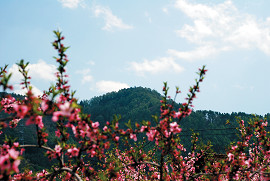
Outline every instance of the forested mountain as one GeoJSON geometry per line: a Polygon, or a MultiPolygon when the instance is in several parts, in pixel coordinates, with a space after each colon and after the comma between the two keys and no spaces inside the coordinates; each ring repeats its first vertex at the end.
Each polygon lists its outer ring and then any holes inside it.
{"type": "MultiPolygon", "coordinates": [[[[160,111],[160,101],[163,96],[156,91],[148,88],[138,87],[132,87],[134,88],[123,89],[117,92],[113,92],[97,97],[95,97],[90,100],[83,100],[79,103],[85,113],[91,114],[91,118],[94,122],[99,121],[101,127],[108,121],[112,121],[114,115],[122,115],[118,125],[124,129],[125,125],[130,119],[133,126],[134,126],[136,122],[140,124],[142,120],[153,121],[152,115],[159,115],[160,111]]],[[[225,153],[227,146],[232,142],[238,140],[236,127],[238,126],[236,119],[243,119],[247,121],[254,116],[253,115],[242,113],[221,113],[212,111],[201,110],[197,111],[193,111],[191,115],[181,120],[180,124],[182,131],[179,136],[181,137],[182,142],[188,150],[191,146],[190,142],[191,130],[199,133],[199,141],[205,144],[210,141],[213,146],[213,150],[219,153],[225,153]]],[[[5,128],[0,136],[0,144],[2,144],[5,136],[17,137],[24,138],[17,140],[22,144],[36,144],[36,132],[35,125],[25,126],[25,120],[22,120],[16,129],[5,128]]],[[[23,166],[27,165],[32,169],[39,167],[46,167],[50,164],[40,151],[40,149],[33,148],[26,150],[25,160],[22,165],[23,166]],[[39,160],[35,160],[36,156],[40,158],[39,160]],[[44,159],[40,160],[43,157],[44,159]]],[[[51,121],[51,117],[47,116],[46,118],[43,118],[45,126],[49,135],[48,145],[53,147],[53,145],[57,144],[57,140],[55,136],[55,123],[51,121]]],[[[12,94],[15,98],[22,99],[23,97],[19,95],[12,94]]],[[[0,114],[0,118],[8,116],[2,112],[0,114]]],[[[176,109],[181,105],[174,103],[176,109]]],[[[142,137],[138,137],[138,141],[142,141],[142,137]]],[[[270,118],[270,114],[265,116],[270,118]]],[[[146,149],[151,149],[151,143],[149,148],[146,149]]],[[[3,96],[3,92],[0,95],[3,96]]],[[[153,126],[156,123],[152,123],[153,126]]],[[[74,141],[71,137],[71,141],[74,141]]]]}
{"type": "MultiPolygon", "coordinates": [[[[143,120],[152,121],[152,115],[159,115],[160,111],[160,101],[163,96],[156,91],[148,88],[138,87],[123,89],[117,92],[113,92],[97,97],[95,97],[90,100],[82,100],[80,103],[84,111],[90,114],[93,121],[99,121],[103,126],[106,121],[110,121],[113,119],[113,115],[121,115],[120,123],[127,123],[130,119],[133,126],[135,122],[139,123],[143,120]]],[[[204,110],[200,110],[196,111],[193,111],[191,115],[182,120],[180,124],[183,132],[180,135],[187,148],[190,148],[190,142],[191,130],[198,132],[200,141],[206,144],[209,140],[211,142],[215,151],[220,153],[224,153],[227,147],[232,141],[238,140],[236,127],[238,126],[237,119],[243,119],[247,121],[254,116],[253,115],[240,112],[238,113],[234,112],[230,114],[204,110]]],[[[174,103],[175,107],[178,108],[179,104],[174,103]]],[[[124,128],[124,124],[121,124],[124,128]]]]}
{"type": "Polygon", "coordinates": [[[152,115],[155,115],[159,113],[161,96],[157,91],[148,88],[136,87],[135,88],[123,89],[117,92],[113,92],[97,97],[95,97],[90,100],[84,100],[80,102],[84,112],[91,114],[91,118],[95,121],[99,121],[100,123],[104,123],[113,119],[113,115],[121,115],[121,121],[125,122],[130,120],[134,123],[136,122],[140,122],[143,120],[151,120],[152,115]]]}

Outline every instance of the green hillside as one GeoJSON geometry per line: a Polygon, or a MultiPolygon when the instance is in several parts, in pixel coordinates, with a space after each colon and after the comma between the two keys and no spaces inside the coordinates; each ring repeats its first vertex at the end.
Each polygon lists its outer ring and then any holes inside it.
{"type": "MultiPolygon", "coordinates": [[[[139,123],[143,120],[152,121],[152,115],[159,115],[160,111],[160,101],[163,96],[156,91],[148,88],[138,87],[133,87],[135,88],[123,89],[117,92],[108,93],[90,100],[84,100],[80,102],[80,104],[85,112],[91,114],[92,121],[99,121],[103,126],[106,121],[110,121],[113,119],[113,115],[121,115],[120,123],[124,128],[124,124],[130,119],[133,126],[135,122],[139,123]]],[[[180,124],[183,132],[180,135],[183,142],[187,149],[191,147],[190,142],[191,130],[198,132],[200,141],[205,144],[210,141],[212,144],[215,151],[219,153],[224,153],[228,145],[233,141],[237,141],[236,128],[238,125],[236,121],[238,119],[248,120],[254,116],[252,115],[240,112],[238,113],[224,113],[202,110],[193,111],[191,115],[183,119],[180,124]]],[[[176,109],[180,104],[174,103],[176,109]]]]}
{"type": "Polygon", "coordinates": [[[121,115],[121,121],[125,122],[131,120],[133,123],[142,121],[143,120],[151,120],[151,116],[159,113],[161,96],[157,91],[148,88],[136,87],[135,88],[123,89],[117,92],[113,92],[97,97],[95,97],[90,100],[84,100],[79,103],[83,108],[84,112],[91,114],[91,118],[95,121],[98,121],[103,124],[107,121],[111,121],[113,119],[113,115],[121,115]]]}

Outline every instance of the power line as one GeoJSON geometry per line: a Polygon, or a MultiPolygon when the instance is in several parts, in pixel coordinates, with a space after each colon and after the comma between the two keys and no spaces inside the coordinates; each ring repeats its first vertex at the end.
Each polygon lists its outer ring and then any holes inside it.
{"type": "MultiPolygon", "coordinates": [[[[213,135],[235,135],[238,133],[225,133],[217,134],[219,133],[215,134],[203,134],[198,136],[202,136],[213,135]]],[[[193,136],[191,134],[187,134],[185,135],[178,135],[181,136],[193,136]]]]}
{"type": "MultiPolygon", "coordinates": [[[[235,129],[235,130],[239,127],[232,127],[230,128],[215,128],[203,129],[199,129],[193,130],[194,132],[198,131],[202,131],[215,130],[230,130],[235,129]]],[[[188,132],[192,130],[190,130],[183,130],[180,132],[188,132]]],[[[266,127],[270,127],[270,126],[264,126],[266,127]]]]}

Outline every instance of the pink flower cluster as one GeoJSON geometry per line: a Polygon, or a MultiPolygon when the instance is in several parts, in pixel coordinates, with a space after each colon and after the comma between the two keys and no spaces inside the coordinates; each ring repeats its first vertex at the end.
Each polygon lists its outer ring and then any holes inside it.
{"type": "Polygon", "coordinates": [[[4,178],[6,176],[14,173],[18,173],[19,171],[18,167],[20,163],[19,154],[20,154],[19,151],[16,151],[17,146],[18,148],[18,143],[14,143],[14,144],[11,148],[9,145],[3,144],[0,149],[0,179],[4,178]]]}
{"type": "Polygon", "coordinates": [[[79,154],[79,149],[75,147],[73,147],[67,150],[67,154],[70,158],[73,157],[77,157],[79,154]]]}

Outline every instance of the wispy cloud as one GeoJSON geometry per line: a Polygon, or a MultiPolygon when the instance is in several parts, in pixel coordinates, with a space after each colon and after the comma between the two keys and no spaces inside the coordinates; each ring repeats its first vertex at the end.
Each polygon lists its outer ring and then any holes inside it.
{"type": "Polygon", "coordinates": [[[81,83],[84,84],[88,82],[92,82],[93,81],[93,77],[94,76],[90,75],[90,70],[91,72],[90,68],[85,68],[87,69],[84,69],[76,71],[77,74],[81,74],[82,76],[81,83]]]}
{"type": "Polygon", "coordinates": [[[133,25],[129,25],[123,22],[122,19],[113,14],[110,8],[108,7],[104,7],[100,5],[96,5],[90,6],[83,0],[58,0],[62,5],[62,6],[67,8],[74,9],[80,6],[84,8],[89,9],[93,12],[96,17],[101,17],[104,19],[105,23],[104,27],[101,29],[108,31],[122,30],[133,29],[133,25]]]}
{"type": "Polygon", "coordinates": [[[178,73],[183,71],[184,69],[184,68],[177,64],[173,58],[169,57],[163,57],[158,59],[152,60],[150,61],[146,59],[142,62],[131,62],[130,65],[130,69],[134,70],[138,75],[144,76],[146,72],[147,73],[156,74],[161,72],[171,70],[178,73]]]}
{"type": "Polygon", "coordinates": [[[146,11],[144,14],[147,19],[149,23],[152,23],[152,19],[149,13],[146,11]]]}
{"type": "Polygon", "coordinates": [[[194,50],[183,52],[175,50],[169,50],[168,53],[173,54],[180,58],[187,59],[196,59],[213,55],[223,51],[232,50],[236,48],[247,49],[257,49],[270,56],[270,17],[265,20],[258,20],[255,16],[245,13],[240,12],[234,5],[232,1],[228,0],[223,3],[214,5],[209,5],[197,3],[191,3],[186,0],[176,0],[175,7],[180,10],[194,22],[190,24],[184,24],[181,29],[177,30],[176,34],[197,46],[194,50]]]}
{"type": "Polygon", "coordinates": [[[248,91],[246,90],[253,92],[255,87],[252,85],[247,85],[249,86],[240,84],[235,84],[231,86],[233,87],[233,88],[240,91],[248,91]]]}
{"type": "Polygon", "coordinates": [[[189,61],[195,60],[198,59],[203,59],[207,57],[215,55],[222,51],[226,51],[230,49],[229,47],[223,47],[217,48],[211,45],[205,45],[203,46],[197,47],[197,48],[190,51],[178,51],[174,49],[169,49],[167,52],[169,55],[175,57],[179,59],[183,59],[189,61]]]}
{"type": "Polygon", "coordinates": [[[82,5],[83,4],[83,0],[58,0],[62,5],[64,7],[68,8],[73,9],[78,7],[78,5],[82,5]]]}
{"type": "Polygon", "coordinates": [[[109,8],[101,6],[95,6],[94,9],[94,13],[96,17],[100,17],[100,16],[104,19],[105,23],[105,26],[101,29],[108,31],[114,31],[116,29],[122,30],[133,29],[133,26],[126,24],[118,17],[112,13],[112,12],[109,8]]]}
{"type": "Polygon", "coordinates": [[[119,91],[120,89],[129,88],[129,85],[125,83],[117,82],[113,81],[109,81],[101,80],[103,81],[96,82],[96,85],[98,92],[103,93],[105,93],[115,91],[119,91]]]}

